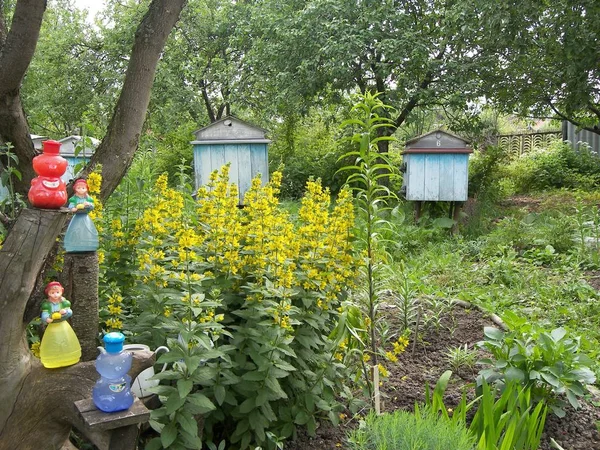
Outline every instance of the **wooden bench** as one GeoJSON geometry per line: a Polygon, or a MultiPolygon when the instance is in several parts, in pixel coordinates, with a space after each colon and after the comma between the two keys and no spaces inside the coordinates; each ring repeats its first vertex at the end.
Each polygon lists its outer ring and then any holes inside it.
{"type": "Polygon", "coordinates": [[[137,397],[130,409],[112,413],[106,413],[97,409],[91,398],[73,402],[82,427],[78,427],[95,446],[100,450],[135,450],[137,446],[137,442],[141,424],[148,421],[150,416],[150,411],[137,397]]]}

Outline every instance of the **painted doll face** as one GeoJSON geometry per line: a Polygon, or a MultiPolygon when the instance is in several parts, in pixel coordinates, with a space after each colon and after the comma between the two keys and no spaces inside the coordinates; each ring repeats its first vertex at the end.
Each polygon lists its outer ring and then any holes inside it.
{"type": "Polygon", "coordinates": [[[61,300],[63,291],[60,287],[56,286],[50,288],[47,295],[49,300],[55,303],[59,302],[61,300]]]}
{"type": "Polygon", "coordinates": [[[86,195],[87,193],[87,189],[85,185],[81,184],[77,184],[74,188],[75,191],[78,196],[82,197],[86,195]]]}

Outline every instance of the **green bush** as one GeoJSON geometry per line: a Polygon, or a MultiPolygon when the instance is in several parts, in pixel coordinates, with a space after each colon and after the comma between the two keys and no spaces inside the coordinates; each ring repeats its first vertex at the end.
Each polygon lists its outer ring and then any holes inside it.
{"type": "Polygon", "coordinates": [[[464,423],[451,421],[440,415],[430,407],[417,408],[414,414],[404,411],[396,411],[390,414],[377,415],[372,413],[367,416],[358,429],[351,432],[348,437],[348,448],[352,450],[385,450],[389,449],[398,450],[471,450],[475,448],[473,439],[467,430],[464,423]]]}
{"type": "Polygon", "coordinates": [[[522,194],[541,191],[552,188],[569,188],[587,190],[597,187],[600,180],[600,158],[585,147],[575,151],[569,143],[555,142],[547,149],[537,151],[526,154],[509,164],[506,168],[506,176],[512,180],[515,191],[522,194]]]}
{"type": "Polygon", "coordinates": [[[330,193],[317,181],[309,182],[296,218],[281,208],[277,197],[282,173],[273,173],[269,183],[262,186],[260,178],[255,178],[245,196],[245,208],[239,209],[237,185],[228,183],[228,166],[224,166],[220,174],[214,173],[209,184],[198,190],[196,203],[186,194],[168,187],[167,175],[160,176],[150,194],[151,200],[124,239],[136,250],[132,263],[135,279],[125,302],[115,296],[109,299],[108,312],[125,316],[108,318],[105,323],[112,328],[123,328],[134,341],[152,346],[167,345],[172,351],[160,357],[159,363],[170,363],[173,367],[155,376],[163,382],[154,389],[163,405],[152,412],[150,424],[161,435],[149,442],[145,449],[199,449],[203,444],[244,450],[258,446],[273,450],[278,442],[293,435],[299,425],[314,435],[318,421],[327,418],[336,423],[343,408],[339,400],[352,398],[352,393],[344,384],[348,378],[346,367],[334,357],[339,345],[330,337],[338,323],[341,306],[354,282],[358,261],[354,256],[350,231],[354,224],[353,198],[349,189],[342,189],[332,206],[330,193]]]}
{"type": "Polygon", "coordinates": [[[595,376],[590,368],[594,363],[588,356],[580,352],[580,337],[570,337],[564,328],[557,328],[549,332],[514,314],[507,314],[506,318],[511,327],[508,332],[492,327],[484,327],[485,338],[479,345],[491,353],[492,357],[481,360],[481,363],[492,365],[480,372],[480,379],[502,385],[515,381],[532,388],[532,392],[537,399],[547,400],[554,413],[561,417],[565,415],[559,395],[565,395],[569,403],[576,409],[580,406],[578,399],[587,392],[586,385],[595,383],[595,376]]]}
{"type": "Polygon", "coordinates": [[[501,192],[498,188],[498,184],[502,176],[502,164],[506,159],[506,151],[500,147],[490,146],[483,151],[476,151],[469,162],[469,184],[468,189],[470,197],[490,197],[497,200],[501,192]]]}
{"type": "Polygon", "coordinates": [[[335,173],[340,166],[337,161],[339,156],[342,152],[337,141],[338,128],[329,124],[339,122],[322,117],[323,112],[316,111],[304,119],[290,118],[273,130],[273,142],[269,149],[269,155],[270,171],[278,170],[283,164],[283,178],[281,188],[281,198],[298,199],[302,197],[307,181],[312,177],[321,179],[324,186],[329,188],[332,194],[336,194],[345,182],[345,176],[335,173]]]}
{"type": "Polygon", "coordinates": [[[451,376],[452,371],[445,371],[437,382],[433,392],[426,385],[426,405],[443,419],[455,425],[461,425],[466,423],[467,413],[476,405],[477,409],[468,427],[468,431],[475,440],[477,450],[536,450],[539,446],[545,423],[548,407],[543,400],[536,403],[533,398],[531,386],[522,386],[516,381],[508,382],[500,393],[491,388],[484,379],[479,389],[479,397],[467,404],[464,391],[461,401],[450,415],[449,410],[444,403],[443,397],[451,376]]]}

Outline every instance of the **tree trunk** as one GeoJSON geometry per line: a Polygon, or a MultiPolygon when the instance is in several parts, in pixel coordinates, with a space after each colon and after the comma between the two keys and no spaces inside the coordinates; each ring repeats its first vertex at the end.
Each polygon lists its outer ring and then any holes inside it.
{"type": "MultiPolygon", "coordinates": [[[[35,151],[29,133],[29,129],[20,98],[20,87],[27,69],[33,56],[38,39],[43,17],[46,7],[46,0],[19,0],[16,5],[10,29],[7,35],[2,29],[2,39],[0,39],[0,144],[10,142],[14,147],[13,152],[19,157],[19,169],[22,175],[21,180],[15,178],[15,191],[27,196],[30,181],[35,175],[31,164],[35,151]]],[[[5,19],[0,8],[0,23],[5,19]]]]}
{"type": "Polygon", "coordinates": [[[99,353],[97,348],[100,344],[98,340],[99,310],[98,291],[98,257],[96,252],[88,253],[65,253],[61,282],[64,288],[64,297],[71,302],[73,313],[71,320],[72,327],[78,337],[82,351],[82,361],[90,361],[95,359],[99,353]]]}
{"type": "MultiPolygon", "coordinates": [[[[93,362],[85,362],[61,369],[45,369],[29,350],[26,337],[27,318],[39,305],[42,296],[32,295],[41,283],[41,274],[44,264],[65,224],[66,214],[53,210],[26,209],[21,212],[0,250],[0,343],[0,450],[60,448],[68,436],[71,425],[75,421],[73,402],[90,396],[92,387],[97,377],[93,362]]],[[[178,18],[186,0],[153,0],[137,31],[123,88],[106,135],[92,159],[91,166],[102,164],[104,180],[101,196],[103,201],[113,192],[126,172],[134,156],[145,117],[156,67],[168,35],[178,18]]],[[[34,152],[19,95],[19,88],[35,49],[46,4],[46,0],[17,0],[9,33],[0,26],[0,140],[13,142],[23,179],[16,189],[26,195],[33,175],[30,162],[34,152]]],[[[146,364],[137,365],[133,377],[151,363],[145,358],[146,364]]],[[[0,9],[0,23],[5,19],[1,16],[4,9],[0,9]]]]}

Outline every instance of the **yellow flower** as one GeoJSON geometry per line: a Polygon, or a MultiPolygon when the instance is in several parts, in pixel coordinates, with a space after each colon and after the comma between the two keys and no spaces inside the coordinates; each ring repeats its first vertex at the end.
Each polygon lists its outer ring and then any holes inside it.
{"type": "Polygon", "coordinates": [[[38,358],[40,357],[40,348],[41,342],[39,341],[32,343],[31,347],[31,351],[34,356],[38,358]]]}
{"type": "Polygon", "coordinates": [[[122,313],[123,311],[121,306],[114,306],[113,304],[109,304],[108,308],[109,314],[114,315],[118,315],[122,313]]]}
{"type": "Polygon", "coordinates": [[[394,350],[393,350],[396,355],[397,355],[405,351],[409,343],[408,339],[406,337],[402,336],[397,340],[398,341],[393,343],[394,350]]]}
{"type": "Polygon", "coordinates": [[[109,318],[109,319],[105,321],[105,325],[110,329],[122,329],[122,322],[120,319],[114,318],[109,318]]]}
{"type": "Polygon", "coordinates": [[[394,362],[394,363],[398,361],[398,360],[397,356],[393,353],[388,351],[387,353],[386,351],[386,357],[390,362],[394,362]]]}
{"type": "Polygon", "coordinates": [[[102,175],[95,171],[91,173],[90,173],[87,179],[88,188],[89,194],[99,194],[101,189],[102,179],[102,175]]]}
{"type": "Polygon", "coordinates": [[[379,372],[382,377],[388,377],[389,375],[389,373],[387,369],[382,364],[378,364],[378,366],[379,372]]]}

